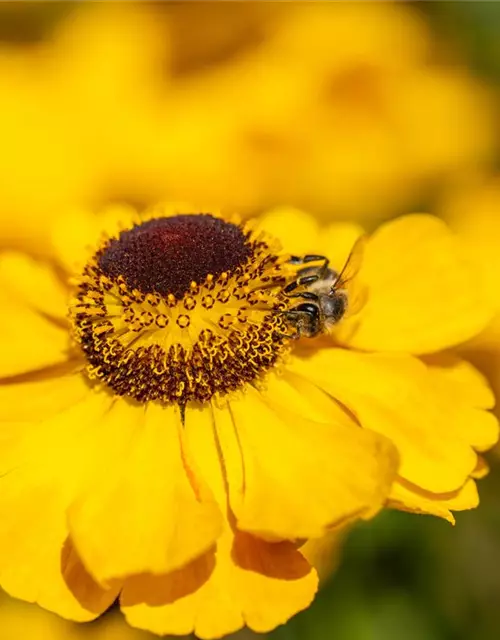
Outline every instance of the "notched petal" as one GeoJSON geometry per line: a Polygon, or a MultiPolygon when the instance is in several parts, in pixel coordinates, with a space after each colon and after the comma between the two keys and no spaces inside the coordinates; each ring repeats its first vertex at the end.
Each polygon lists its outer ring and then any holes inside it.
{"type": "Polygon", "coordinates": [[[355,331],[346,321],[344,328],[339,327],[339,340],[353,347],[371,351],[396,351],[417,354],[432,353],[466,341],[481,332],[492,319],[494,311],[474,266],[463,253],[458,240],[442,221],[433,216],[416,214],[402,217],[382,225],[369,240],[360,276],[368,288],[367,301],[356,321],[355,331]]]}
{"type": "Polygon", "coordinates": [[[102,452],[96,452],[93,460],[94,468],[81,492],[68,511],[68,523],[73,540],[85,564],[94,577],[104,585],[114,578],[146,572],[160,574],[174,570],[190,562],[211,547],[220,535],[222,524],[221,512],[208,493],[201,495],[192,484],[185,466],[182,451],[182,433],[175,410],[152,404],[146,409],[118,400],[102,426],[102,452]],[[114,458],[110,459],[109,451],[114,451],[114,458]]]}
{"type": "Polygon", "coordinates": [[[389,507],[413,513],[434,515],[442,518],[455,525],[455,519],[453,511],[461,511],[476,508],[479,503],[479,497],[477,491],[476,483],[470,479],[461,487],[455,491],[444,493],[434,493],[426,491],[400,478],[394,485],[388,503],[389,507]]]}
{"type": "Polygon", "coordinates": [[[259,393],[248,390],[244,402],[232,402],[230,410],[234,420],[235,441],[240,448],[228,446],[227,423],[223,415],[228,409],[222,410],[216,420],[227,470],[230,502],[236,518],[238,528],[269,539],[292,539],[322,536],[332,525],[363,515],[367,517],[377,512],[382,506],[397,468],[397,455],[391,443],[377,434],[362,430],[353,421],[322,423],[304,418],[264,400],[259,393]]]}
{"type": "Polygon", "coordinates": [[[267,632],[284,623],[297,612],[309,606],[317,589],[317,574],[292,543],[285,542],[272,544],[233,530],[229,526],[215,553],[211,552],[173,573],[165,576],[140,576],[127,579],[121,597],[121,607],[130,625],[162,635],[168,634],[183,635],[193,633],[199,638],[209,640],[222,637],[246,626],[257,632],[267,632]]]}
{"type": "Polygon", "coordinates": [[[399,474],[407,480],[429,491],[440,493],[454,491],[461,487],[476,467],[477,459],[476,451],[490,448],[498,437],[497,421],[493,415],[472,405],[484,401],[483,395],[461,393],[463,381],[458,382],[450,374],[443,375],[438,368],[430,367],[416,358],[400,354],[368,354],[338,349],[330,349],[295,360],[290,365],[297,372],[307,377],[348,407],[363,427],[385,435],[398,449],[401,462],[399,474]]]}

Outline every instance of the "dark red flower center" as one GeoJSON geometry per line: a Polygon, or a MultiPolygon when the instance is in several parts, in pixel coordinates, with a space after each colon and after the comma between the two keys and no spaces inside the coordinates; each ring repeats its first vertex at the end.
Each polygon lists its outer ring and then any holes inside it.
{"type": "Polygon", "coordinates": [[[98,258],[98,263],[104,274],[113,279],[122,276],[130,289],[137,289],[143,293],[158,293],[164,296],[172,293],[176,298],[180,298],[189,291],[191,282],[203,283],[210,273],[215,277],[225,272],[229,272],[246,263],[252,253],[250,242],[240,227],[208,214],[189,214],[149,220],[121,233],[118,238],[111,240],[98,258]]]}

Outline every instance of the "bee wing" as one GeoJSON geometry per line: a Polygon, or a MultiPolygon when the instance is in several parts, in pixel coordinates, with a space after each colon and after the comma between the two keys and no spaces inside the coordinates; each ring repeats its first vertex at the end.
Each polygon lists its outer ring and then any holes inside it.
{"type": "Polygon", "coordinates": [[[360,287],[356,287],[354,292],[350,291],[349,300],[347,311],[348,316],[351,317],[356,315],[362,310],[366,303],[368,298],[368,289],[362,286],[360,287]]]}
{"type": "Polygon", "coordinates": [[[333,284],[333,290],[337,290],[342,289],[347,291],[349,303],[348,304],[347,314],[351,317],[357,314],[364,307],[367,297],[367,289],[360,284],[359,281],[355,281],[356,274],[358,274],[362,264],[366,245],[366,236],[361,236],[355,243],[342,270],[333,284]]]}
{"type": "Polygon", "coordinates": [[[358,274],[362,264],[366,245],[366,236],[361,236],[355,243],[342,270],[336,279],[333,286],[336,289],[346,288],[346,285],[358,274]]]}

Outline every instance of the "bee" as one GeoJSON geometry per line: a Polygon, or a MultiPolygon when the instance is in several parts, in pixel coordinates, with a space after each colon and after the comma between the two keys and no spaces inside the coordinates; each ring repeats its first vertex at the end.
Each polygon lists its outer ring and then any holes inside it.
{"type": "Polygon", "coordinates": [[[349,288],[349,284],[359,271],[362,261],[365,243],[365,238],[361,236],[355,244],[342,270],[338,273],[330,267],[328,258],[320,255],[307,255],[303,257],[292,256],[290,263],[296,265],[306,265],[319,262],[317,266],[305,266],[297,272],[297,278],[285,286],[282,292],[287,298],[295,298],[301,302],[283,312],[286,320],[294,331],[293,338],[307,337],[311,338],[330,331],[344,316],[351,305],[351,292],[349,288]]]}

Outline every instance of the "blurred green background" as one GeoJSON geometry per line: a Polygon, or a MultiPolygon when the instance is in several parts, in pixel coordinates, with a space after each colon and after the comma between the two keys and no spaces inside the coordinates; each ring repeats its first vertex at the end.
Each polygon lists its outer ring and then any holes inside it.
{"type": "MultiPolygon", "coordinates": [[[[336,572],[327,581],[312,607],[268,636],[276,640],[494,640],[500,639],[500,463],[493,453],[489,458],[493,471],[480,485],[481,505],[477,511],[458,514],[455,528],[442,520],[396,512],[385,512],[369,523],[358,525],[347,537],[336,572]]],[[[169,79],[189,76],[227,62],[266,35],[261,13],[277,9],[259,4],[256,14],[247,13],[249,3],[218,3],[210,20],[201,27],[195,13],[207,10],[191,2],[156,5],[156,9],[171,20],[172,55],[169,79]]],[[[453,68],[456,51],[472,76],[493,95],[493,120],[498,124],[498,91],[500,84],[500,2],[416,2],[407,4],[431,26],[436,48],[445,64],[453,68]]],[[[51,38],[61,22],[79,7],[75,2],[5,2],[0,5],[0,42],[3,46],[3,57],[12,56],[14,51],[28,51],[51,38]]],[[[8,615],[9,625],[4,624],[10,604],[4,599],[0,604],[0,640],[72,637],[74,626],[42,626],[44,632],[39,634],[24,605],[8,615]]],[[[125,170],[124,175],[116,173],[99,182],[102,191],[88,198],[93,202],[121,196],[141,202],[158,197],[158,189],[147,181],[129,192],[123,188],[128,176],[125,170]]],[[[399,199],[377,212],[377,216],[391,216],[418,205],[433,206],[433,189],[423,190],[417,187],[408,198],[399,199]]],[[[96,638],[126,638],[121,628],[108,629],[103,622],[90,626],[96,638]]],[[[262,200],[249,193],[249,214],[283,196],[264,192],[262,200]]],[[[310,209],[324,219],[331,201],[312,199],[310,209]]],[[[499,166],[498,143],[496,139],[487,170],[494,172],[499,166]]],[[[349,216],[370,217],[370,213],[354,207],[349,216]]],[[[273,145],[273,139],[259,139],[258,144],[273,145]]],[[[305,194],[298,194],[297,203],[303,205],[305,194]]],[[[137,638],[153,638],[147,634],[137,633],[137,638]]],[[[12,237],[11,231],[4,231],[3,239],[12,237]]],[[[247,631],[237,637],[249,637],[247,631]]]]}

